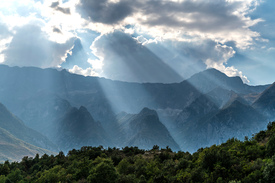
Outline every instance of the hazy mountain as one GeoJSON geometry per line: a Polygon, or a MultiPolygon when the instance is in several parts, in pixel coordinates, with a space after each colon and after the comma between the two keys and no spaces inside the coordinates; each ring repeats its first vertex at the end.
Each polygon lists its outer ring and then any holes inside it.
{"type": "Polygon", "coordinates": [[[0,128],[0,162],[7,161],[5,160],[14,161],[21,161],[24,156],[33,157],[37,154],[43,155],[44,154],[54,154],[54,152],[49,151],[30,144],[23,141],[17,138],[6,130],[5,130],[2,128],[0,128]]]}
{"type": "MultiPolygon", "coordinates": [[[[175,119],[169,122],[174,124],[171,127],[171,123],[170,126],[169,130],[173,135],[173,136],[183,150],[187,147],[182,143],[186,137],[185,136],[184,131],[189,128],[189,129],[193,127],[195,125],[203,118],[207,115],[213,114],[214,113],[218,111],[218,108],[215,103],[214,103],[210,100],[204,95],[202,95],[198,98],[194,101],[194,102],[184,109],[177,115],[175,119]]],[[[196,134],[191,134],[192,137],[196,134]]]]}
{"type": "Polygon", "coordinates": [[[43,135],[36,131],[24,125],[24,123],[10,112],[7,109],[4,105],[0,103],[0,128],[4,129],[17,138],[33,145],[43,148],[56,151],[57,147],[43,135]]]}
{"type": "Polygon", "coordinates": [[[265,128],[267,121],[265,117],[249,105],[246,105],[239,101],[237,99],[227,107],[220,110],[213,114],[210,113],[196,121],[191,124],[185,125],[182,129],[181,133],[182,137],[182,150],[187,149],[193,151],[201,147],[210,146],[214,144],[219,144],[225,141],[230,138],[234,137],[243,140],[245,136],[250,136],[260,130],[265,128]]]}
{"type": "Polygon", "coordinates": [[[85,107],[82,106],[78,109],[74,107],[70,109],[68,113],[63,117],[59,120],[56,121],[55,125],[56,129],[52,138],[53,142],[55,142],[61,149],[65,151],[75,148],[75,149],[80,148],[83,146],[97,146],[102,145],[106,147],[109,146],[113,146],[111,139],[106,133],[99,122],[96,122],[88,111],[85,107]]]}
{"type": "Polygon", "coordinates": [[[216,88],[207,93],[206,94],[207,97],[216,104],[217,107],[221,108],[226,104],[230,101],[229,100],[237,96],[238,96],[238,94],[231,90],[229,90],[219,87],[216,88]]]}
{"type": "Polygon", "coordinates": [[[246,84],[243,83],[240,77],[229,77],[227,76],[223,73],[215,69],[208,69],[206,70],[198,73],[189,78],[187,81],[191,84],[201,92],[203,93],[207,93],[218,87],[221,88],[231,91],[231,90],[237,93],[241,94],[256,93],[260,93],[270,85],[256,86],[250,86],[246,84]]]}
{"type": "Polygon", "coordinates": [[[261,93],[257,99],[253,104],[253,107],[267,116],[268,116],[269,120],[274,120],[275,118],[275,83],[274,83],[269,87],[265,90],[265,91],[261,93]]]}
{"type": "Polygon", "coordinates": [[[59,119],[65,115],[72,107],[70,103],[66,100],[54,95],[38,94],[38,96],[33,96],[27,99],[23,102],[24,106],[23,106],[16,111],[16,112],[25,123],[28,126],[40,132],[49,138],[52,136],[53,129],[55,125],[55,120],[59,119]]]}
{"type": "MultiPolygon", "coordinates": [[[[218,120],[217,124],[227,120],[233,120],[232,123],[243,124],[248,129],[253,115],[253,124],[256,124],[256,120],[265,118],[255,116],[257,112],[264,111],[260,106],[261,101],[265,101],[264,96],[273,97],[267,92],[262,92],[269,86],[251,86],[244,84],[239,77],[229,77],[213,68],[196,74],[187,80],[177,83],[170,84],[152,83],[132,83],[116,81],[95,77],[86,77],[70,73],[65,70],[41,69],[29,67],[23,68],[0,65],[0,100],[16,115],[20,118],[30,127],[34,128],[54,140],[65,149],[77,147],[77,145],[86,143],[102,145],[115,146],[138,144],[147,148],[144,144],[163,143],[165,139],[156,138],[159,134],[146,133],[154,127],[143,122],[149,121],[140,112],[145,107],[157,111],[160,119],[159,121],[155,115],[155,125],[163,123],[169,138],[167,143],[172,144],[176,141],[183,150],[197,149],[199,145],[204,146],[212,142],[217,143],[228,137],[221,134],[212,136],[210,141],[200,141],[198,134],[207,134],[202,130],[208,129],[208,124],[219,132],[224,128],[229,130],[232,136],[243,137],[238,130],[232,130],[226,125],[214,126],[213,121],[218,120]],[[258,99],[253,105],[258,111],[253,110],[250,105],[258,95],[258,99]],[[83,116],[87,116],[79,121],[73,116],[83,116]],[[234,108],[235,101],[240,103],[234,108]],[[131,130],[126,132],[130,124],[131,130]],[[80,106],[85,106],[86,111],[80,106]],[[119,113],[123,110],[127,113],[119,113]],[[144,139],[151,139],[150,142],[144,139]],[[188,139],[193,143],[188,143],[188,139]],[[85,126],[85,129],[79,126],[85,126]]],[[[270,114],[273,109],[271,100],[270,106],[265,114],[270,114]]],[[[207,137],[202,135],[203,139],[207,137]]]]}
{"type": "Polygon", "coordinates": [[[121,146],[137,146],[141,148],[147,149],[151,149],[154,145],[158,145],[163,148],[167,146],[174,150],[180,150],[179,146],[174,140],[164,125],[160,121],[156,111],[147,108],[143,108],[138,114],[131,115],[125,113],[118,115],[118,120],[120,127],[119,135],[122,143],[121,146]]]}

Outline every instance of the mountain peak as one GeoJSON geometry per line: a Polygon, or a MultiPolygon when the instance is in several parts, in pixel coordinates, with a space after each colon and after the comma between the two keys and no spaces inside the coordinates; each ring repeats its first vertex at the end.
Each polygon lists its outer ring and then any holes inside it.
{"type": "Polygon", "coordinates": [[[236,76],[237,77],[229,77],[225,74],[213,68],[197,73],[190,78],[187,81],[196,88],[203,93],[206,93],[218,87],[220,87],[227,90],[232,90],[236,92],[237,93],[243,93],[245,90],[245,86],[242,81],[240,77],[236,76]]]}
{"type": "Polygon", "coordinates": [[[89,113],[87,109],[88,108],[83,107],[85,106],[80,106],[79,111],[79,112],[88,113],[89,113]]]}
{"type": "Polygon", "coordinates": [[[202,74],[210,74],[223,77],[227,77],[228,76],[224,73],[214,68],[210,68],[208,69],[207,69],[203,71],[199,72],[202,74]]]}
{"type": "Polygon", "coordinates": [[[151,115],[158,116],[156,111],[148,108],[146,107],[144,108],[140,111],[139,115],[151,115]]]}

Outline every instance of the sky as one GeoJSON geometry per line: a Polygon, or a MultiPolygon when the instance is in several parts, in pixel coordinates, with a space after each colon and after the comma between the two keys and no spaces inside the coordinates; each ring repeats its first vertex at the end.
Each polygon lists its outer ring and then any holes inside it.
{"type": "Polygon", "coordinates": [[[137,0],[133,1],[127,0],[26,0],[0,0],[0,64],[5,64],[11,66],[31,66],[43,68],[64,68],[70,72],[87,76],[96,76],[130,82],[155,82],[168,83],[179,82],[207,68],[215,68],[230,76],[239,76],[246,83],[252,85],[269,84],[275,82],[275,10],[275,0],[137,0]]]}

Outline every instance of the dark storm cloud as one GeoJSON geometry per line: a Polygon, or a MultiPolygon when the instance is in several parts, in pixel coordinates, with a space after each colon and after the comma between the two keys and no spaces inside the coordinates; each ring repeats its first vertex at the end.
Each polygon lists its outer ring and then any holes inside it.
{"type": "Polygon", "coordinates": [[[55,9],[65,14],[71,14],[70,9],[71,8],[66,8],[58,7],[55,9]]]}
{"type": "Polygon", "coordinates": [[[160,25],[176,27],[184,27],[188,29],[195,29],[203,31],[223,30],[234,29],[238,27],[244,26],[243,21],[237,16],[232,14],[240,4],[238,2],[234,3],[226,3],[223,1],[209,1],[205,2],[201,1],[185,1],[180,3],[165,1],[147,1],[147,3],[143,4],[142,11],[145,15],[148,15],[148,19],[142,23],[153,26],[160,25]]]}
{"type": "Polygon", "coordinates": [[[71,14],[70,8],[64,8],[59,6],[60,3],[58,2],[53,2],[50,7],[55,9],[56,10],[61,12],[65,14],[71,14]]]}
{"type": "Polygon", "coordinates": [[[103,75],[108,78],[125,81],[136,82],[160,82],[164,83],[179,82],[184,79],[172,69],[155,54],[128,35],[124,33],[120,32],[114,32],[114,33],[103,36],[93,44],[96,47],[97,51],[96,55],[104,58],[103,63],[103,75]]]}
{"type": "Polygon", "coordinates": [[[59,3],[60,2],[53,2],[50,7],[53,8],[54,8],[58,7],[59,3]]]}
{"type": "Polygon", "coordinates": [[[53,32],[62,34],[62,31],[58,28],[54,27],[53,30],[53,32]]]}
{"type": "Polygon", "coordinates": [[[99,22],[107,24],[114,24],[122,20],[131,14],[132,14],[134,7],[131,5],[136,3],[134,2],[123,0],[117,3],[109,2],[106,0],[80,0],[80,2],[77,7],[77,11],[80,12],[82,17],[86,19],[90,20],[94,22],[99,22]]]}
{"type": "Polygon", "coordinates": [[[136,20],[141,24],[152,26],[164,26],[177,28],[182,27],[188,30],[198,30],[204,32],[210,31],[211,32],[215,32],[221,30],[230,30],[245,27],[245,22],[239,17],[233,14],[232,13],[242,6],[242,2],[233,2],[229,3],[224,0],[218,1],[191,1],[175,2],[158,0],[160,1],[143,0],[129,1],[122,0],[116,3],[110,2],[106,0],[99,1],[95,0],[80,0],[80,4],[78,4],[77,9],[83,17],[94,22],[99,22],[107,24],[114,24],[135,13],[140,13],[148,18],[143,20],[141,19],[136,20]]]}

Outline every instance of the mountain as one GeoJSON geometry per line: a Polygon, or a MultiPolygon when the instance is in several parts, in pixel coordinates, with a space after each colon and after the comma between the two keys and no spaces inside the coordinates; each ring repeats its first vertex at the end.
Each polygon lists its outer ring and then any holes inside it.
{"type": "Polygon", "coordinates": [[[269,120],[275,119],[275,83],[274,83],[269,87],[265,90],[265,91],[261,93],[257,99],[253,104],[253,107],[260,111],[267,116],[268,116],[269,120]]]}
{"type": "MultiPolygon", "coordinates": [[[[168,121],[169,124],[167,124],[167,120],[163,120],[168,129],[173,135],[174,138],[183,150],[187,147],[182,143],[187,137],[185,137],[185,130],[193,128],[200,120],[206,116],[209,116],[209,114],[212,114],[218,111],[218,106],[207,97],[204,95],[202,95],[198,98],[187,107],[182,110],[178,115],[176,115],[175,119],[169,120],[168,121]]],[[[193,136],[196,134],[191,134],[189,135],[193,136]]]]}
{"type": "Polygon", "coordinates": [[[75,149],[80,148],[83,146],[97,146],[102,145],[106,147],[109,146],[113,146],[111,138],[105,132],[100,123],[95,121],[91,115],[84,106],[82,106],[78,109],[74,107],[59,120],[55,122],[55,126],[56,130],[55,130],[51,140],[57,144],[64,152],[70,149],[75,149]]]}
{"type": "Polygon", "coordinates": [[[118,134],[120,134],[120,138],[122,143],[122,147],[125,146],[135,146],[146,149],[151,149],[155,144],[163,148],[167,146],[176,151],[180,149],[178,145],[174,140],[164,125],[160,121],[157,112],[148,108],[144,108],[137,114],[132,115],[125,113],[118,115],[118,121],[120,126],[120,130],[118,134]]]}
{"type": "Polygon", "coordinates": [[[1,128],[7,131],[15,137],[28,143],[39,147],[55,151],[57,151],[57,147],[47,138],[38,132],[28,127],[19,119],[10,112],[8,110],[4,105],[0,103],[0,128],[1,128]]]}
{"type": "Polygon", "coordinates": [[[231,91],[231,90],[239,94],[258,93],[262,92],[265,89],[270,85],[256,86],[250,86],[246,84],[243,83],[240,77],[229,77],[225,75],[225,74],[213,68],[203,71],[198,73],[190,77],[187,81],[191,84],[201,92],[203,93],[207,93],[218,87],[231,91]]]}
{"type": "Polygon", "coordinates": [[[72,107],[70,103],[68,101],[61,98],[56,95],[50,94],[42,94],[40,92],[38,96],[33,96],[25,100],[22,107],[18,107],[16,112],[25,123],[28,126],[38,131],[49,138],[53,137],[53,130],[55,125],[55,121],[58,119],[62,118],[72,107]]]}
{"type": "Polygon", "coordinates": [[[40,148],[38,147],[25,142],[17,138],[6,130],[2,128],[0,128],[0,162],[3,162],[7,160],[12,161],[20,161],[24,156],[33,157],[37,154],[43,155],[44,154],[55,154],[54,152],[40,148]]]}
{"type": "MultiPolygon", "coordinates": [[[[266,95],[264,91],[269,86],[251,86],[244,84],[239,77],[230,77],[212,68],[196,74],[190,78],[179,83],[168,84],[156,83],[133,83],[114,81],[108,79],[95,77],[86,77],[70,73],[65,70],[47,69],[42,69],[30,67],[11,67],[0,65],[0,100],[17,116],[24,121],[27,126],[36,130],[55,141],[65,149],[77,147],[77,143],[87,143],[108,146],[118,146],[134,144],[140,145],[153,143],[160,144],[166,140],[159,138],[154,138],[160,135],[147,133],[151,130],[152,125],[144,125],[142,121],[148,122],[147,118],[143,118],[140,113],[145,107],[158,112],[154,125],[163,124],[169,137],[167,143],[172,144],[177,143],[183,150],[196,149],[198,145],[205,146],[210,143],[206,141],[200,141],[198,134],[206,132],[199,131],[201,125],[206,127],[205,121],[212,126],[213,121],[229,120],[235,120],[249,128],[251,113],[262,112],[257,107],[261,97],[255,102],[256,97],[266,95]],[[85,106],[90,116],[79,121],[74,116],[88,115],[81,106],[85,106]],[[216,114],[224,114],[227,109],[227,117],[221,117],[217,118],[216,114]],[[243,114],[236,111],[243,108],[246,118],[242,118],[243,114]],[[132,133],[125,133],[131,123],[132,133]],[[240,103],[237,108],[232,107],[236,100],[240,103]],[[95,126],[96,132],[88,125],[91,120],[91,126],[95,126]],[[90,138],[82,137],[81,130],[90,138]],[[85,125],[86,129],[78,129],[80,125],[85,125]],[[193,144],[185,145],[190,138],[193,144]],[[145,143],[144,136],[151,140],[145,143]],[[96,136],[91,136],[88,131],[96,136]],[[57,128],[61,133],[57,134],[57,128]],[[91,137],[96,141],[91,141],[91,137]],[[77,137],[74,141],[73,136],[77,137]]],[[[223,140],[223,136],[217,135],[210,139],[218,143],[223,140]]],[[[214,126],[218,132],[224,127],[230,129],[227,125],[214,126]]],[[[241,137],[238,131],[231,130],[232,135],[241,137]]]]}
{"type": "Polygon", "coordinates": [[[221,87],[216,87],[218,88],[214,88],[214,89],[207,93],[206,94],[207,97],[216,104],[217,107],[221,108],[228,103],[231,99],[236,97],[239,96],[238,94],[231,90],[227,90],[221,87]]]}
{"type": "Polygon", "coordinates": [[[193,121],[192,125],[185,125],[181,132],[183,141],[182,142],[182,147],[183,151],[186,148],[191,151],[203,147],[210,146],[214,144],[220,144],[230,138],[234,137],[242,140],[246,136],[250,136],[260,130],[264,129],[267,124],[267,119],[262,114],[257,111],[252,107],[243,103],[238,100],[236,100],[227,107],[220,110],[215,113],[209,114],[209,113],[198,120],[197,121],[193,121]]]}

